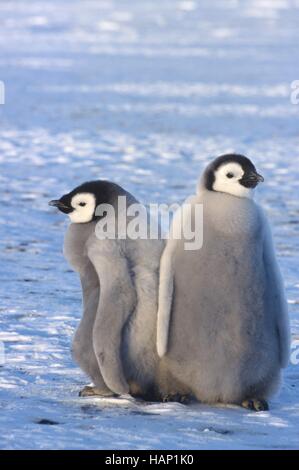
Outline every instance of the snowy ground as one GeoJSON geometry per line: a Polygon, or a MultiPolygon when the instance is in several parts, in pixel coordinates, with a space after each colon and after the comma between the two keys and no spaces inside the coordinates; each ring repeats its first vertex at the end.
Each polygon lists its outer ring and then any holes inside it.
{"type": "Polygon", "coordinates": [[[0,447],[5,449],[90,448],[142,449],[253,448],[299,448],[299,365],[289,365],[281,394],[272,401],[270,413],[253,414],[237,408],[215,408],[198,405],[187,407],[176,404],[141,404],[130,399],[102,400],[78,399],[78,391],[87,381],[69,357],[71,338],[80,316],[80,296],[78,280],[68,267],[61,254],[65,220],[47,206],[47,202],[85,180],[93,178],[109,178],[123,185],[145,202],[179,202],[192,192],[203,165],[212,157],[230,150],[242,152],[253,158],[266,180],[258,195],[273,223],[278,252],[287,286],[293,337],[299,338],[299,225],[298,221],[299,135],[299,107],[290,103],[290,83],[298,78],[299,0],[134,0],[32,0],[0,2],[0,78],[6,85],[6,105],[0,106],[1,260],[0,285],[0,341],[5,343],[6,361],[0,369],[0,447]]]}

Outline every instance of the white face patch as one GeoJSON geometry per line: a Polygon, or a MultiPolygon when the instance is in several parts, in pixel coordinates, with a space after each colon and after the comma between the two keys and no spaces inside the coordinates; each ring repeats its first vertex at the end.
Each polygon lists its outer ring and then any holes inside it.
{"type": "Polygon", "coordinates": [[[253,194],[253,190],[249,188],[244,187],[240,182],[244,174],[244,170],[243,170],[241,165],[234,162],[221,165],[216,171],[215,174],[215,181],[213,185],[213,189],[214,191],[226,193],[239,197],[251,198],[253,194]]]}
{"type": "Polygon", "coordinates": [[[96,206],[96,198],[93,194],[89,193],[77,193],[72,199],[71,204],[74,209],[69,215],[70,219],[71,219],[72,223],[86,223],[90,222],[93,218],[95,212],[96,206]]]}

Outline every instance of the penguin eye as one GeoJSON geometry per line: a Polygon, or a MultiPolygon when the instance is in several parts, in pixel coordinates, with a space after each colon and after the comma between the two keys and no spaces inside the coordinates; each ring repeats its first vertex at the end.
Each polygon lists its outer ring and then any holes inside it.
{"type": "Polygon", "coordinates": [[[228,172],[226,176],[228,177],[226,178],[232,179],[234,176],[234,174],[230,172],[229,173],[228,172]]]}
{"type": "Polygon", "coordinates": [[[79,206],[84,207],[86,206],[86,203],[85,202],[81,202],[80,201],[79,206]]]}

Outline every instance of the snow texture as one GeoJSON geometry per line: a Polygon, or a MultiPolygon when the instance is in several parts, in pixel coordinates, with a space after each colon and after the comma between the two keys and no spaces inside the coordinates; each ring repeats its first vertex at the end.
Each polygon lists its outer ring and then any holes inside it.
{"type": "Polygon", "coordinates": [[[144,404],[127,397],[119,399],[80,399],[77,394],[87,380],[70,357],[71,338],[80,318],[81,308],[79,281],[63,259],[62,246],[67,221],[46,203],[88,179],[108,178],[121,184],[144,202],[181,202],[194,190],[198,176],[206,163],[212,158],[226,151],[242,152],[252,158],[267,180],[258,191],[258,199],[266,209],[274,228],[275,240],[286,285],[292,323],[293,340],[299,340],[299,227],[298,190],[299,168],[299,105],[290,104],[291,83],[298,78],[299,0],[158,0],[33,0],[0,2],[0,78],[5,84],[5,105],[0,106],[1,259],[0,286],[0,340],[6,352],[0,368],[0,447],[4,449],[256,449],[299,448],[299,365],[289,364],[281,393],[271,401],[271,411],[257,414],[235,407],[184,406],[177,404],[144,404]]]}

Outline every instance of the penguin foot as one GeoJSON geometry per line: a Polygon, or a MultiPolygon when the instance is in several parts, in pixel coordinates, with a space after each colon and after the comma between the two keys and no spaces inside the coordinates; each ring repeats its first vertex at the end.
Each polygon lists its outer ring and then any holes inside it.
{"type": "Polygon", "coordinates": [[[249,399],[242,402],[242,407],[243,407],[250,410],[258,412],[264,411],[268,411],[269,410],[269,406],[267,402],[268,401],[256,399],[249,399]]]}
{"type": "Polygon", "coordinates": [[[96,396],[105,397],[116,397],[117,395],[112,392],[103,391],[98,388],[94,386],[85,386],[79,393],[79,397],[92,397],[96,396]]]}
{"type": "Polygon", "coordinates": [[[186,405],[190,404],[192,401],[192,397],[189,395],[182,395],[178,393],[174,394],[169,394],[163,397],[162,401],[165,403],[172,402],[177,402],[186,405]]]}

